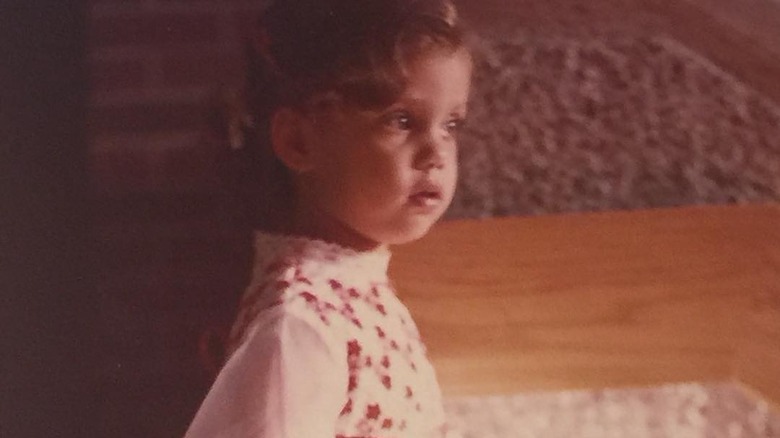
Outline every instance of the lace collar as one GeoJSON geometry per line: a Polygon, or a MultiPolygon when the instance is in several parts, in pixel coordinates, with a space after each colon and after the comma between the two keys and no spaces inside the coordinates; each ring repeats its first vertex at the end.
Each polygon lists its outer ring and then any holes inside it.
{"type": "Polygon", "coordinates": [[[292,265],[313,263],[323,266],[331,266],[342,272],[358,274],[377,279],[386,278],[391,252],[385,246],[369,251],[359,251],[333,243],[307,237],[269,233],[261,231],[254,231],[254,239],[255,261],[254,266],[255,272],[264,271],[270,264],[281,263],[292,265]]]}

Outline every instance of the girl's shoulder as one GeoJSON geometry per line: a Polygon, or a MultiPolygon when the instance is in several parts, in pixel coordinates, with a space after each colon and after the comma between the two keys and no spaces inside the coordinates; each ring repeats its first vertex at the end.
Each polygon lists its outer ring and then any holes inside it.
{"type": "Polygon", "coordinates": [[[307,324],[313,329],[328,332],[328,337],[333,339],[336,334],[345,332],[348,328],[350,305],[342,299],[332,286],[336,284],[332,279],[306,275],[301,268],[288,267],[272,274],[261,277],[255,277],[255,281],[248,287],[240,304],[230,337],[230,343],[234,348],[246,337],[246,333],[259,325],[264,330],[273,330],[281,324],[293,320],[307,324]]]}
{"type": "Polygon", "coordinates": [[[301,318],[324,330],[341,333],[363,328],[363,318],[372,311],[385,311],[378,301],[379,294],[377,290],[388,284],[387,269],[390,254],[386,250],[359,252],[321,241],[295,236],[284,236],[258,232],[255,237],[255,260],[251,282],[244,292],[230,339],[232,345],[242,338],[251,324],[271,324],[287,317],[301,318]]]}

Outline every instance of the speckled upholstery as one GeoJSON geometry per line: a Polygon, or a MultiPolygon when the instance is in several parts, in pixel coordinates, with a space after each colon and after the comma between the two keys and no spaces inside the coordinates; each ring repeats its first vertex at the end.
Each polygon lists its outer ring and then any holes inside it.
{"type": "Polygon", "coordinates": [[[454,218],[643,208],[680,205],[780,200],[780,108],[677,42],[663,37],[549,37],[518,34],[500,39],[486,37],[476,44],[478,63],[470,115],[461,140],[461,174],[459,190],[447,217],[454,218]]]}

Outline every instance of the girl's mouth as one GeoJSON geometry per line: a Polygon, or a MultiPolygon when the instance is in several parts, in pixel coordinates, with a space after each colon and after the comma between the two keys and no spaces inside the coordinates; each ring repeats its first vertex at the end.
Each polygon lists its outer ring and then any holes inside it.
{"type": "Polygon", "coordinates": [[[416,186],[413,191],[412,195],[409,196],[409,200],[412,205],[419,207],[423,207],[427,208],[434,207],[440,204],[443,198],[441,189],[435,184],[429,181],[424,181],[416,186]]]}
{"type": "Polygon", "coordinates": [[[436,192],[430,192],[426,191],[424,192],[420,192],[413,195],[409,198],[412,203],[419,206],[432,206],[437,204],[440,202],[441,198],[440,194],[436,192]]]}

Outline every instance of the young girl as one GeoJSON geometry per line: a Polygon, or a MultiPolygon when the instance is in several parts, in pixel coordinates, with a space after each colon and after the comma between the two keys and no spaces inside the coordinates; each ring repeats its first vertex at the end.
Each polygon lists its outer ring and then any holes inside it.
{"type": "Polygon", "coordinates": [[[348,437],[449,437],[436,377],[408,310],[397,298],[386,274],[390,256],[388,246],[421,238],[446,210],[453,195],[457,171],[456,132],[466,112],[472,62],[451,0],[277,0],[262,17],[255,55],[250,63],[248,110],[254,121],[250,134],[240,145],[251,180],[245,195],[252,199],[256,230],[254,274],[243,298],[231,335],[228,358],[186,434],[187,438],[244,437],[287,438],[348,437]]]}

